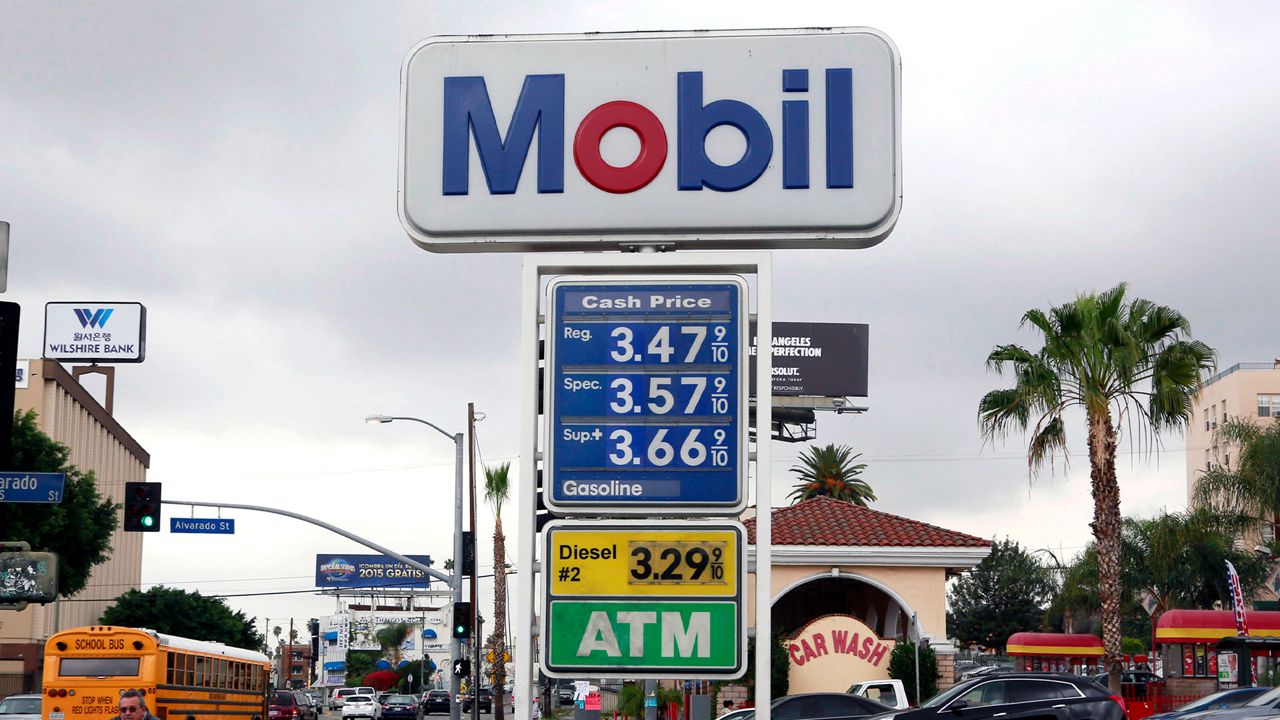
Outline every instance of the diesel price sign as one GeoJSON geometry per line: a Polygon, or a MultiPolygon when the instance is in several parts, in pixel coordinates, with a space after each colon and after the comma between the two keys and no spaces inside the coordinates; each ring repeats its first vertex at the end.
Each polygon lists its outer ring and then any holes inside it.
{"type": "Polygon", "coordinates": [[[746,284],[735,276],[678,279],[560,280],[552,283],[548,369],[550,481],[545,488],[547,506],[565,513],[608,507],[612,513],[640,514],[655,511],[685,514],[733,513],[744,507],[745,433],[746,284]]]}

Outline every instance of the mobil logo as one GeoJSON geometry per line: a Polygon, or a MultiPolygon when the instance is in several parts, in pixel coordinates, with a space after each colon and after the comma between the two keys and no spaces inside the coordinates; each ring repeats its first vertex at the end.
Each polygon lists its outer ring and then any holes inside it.
{"type": "MultiPolygon", "coordinates": [[[[484,76],[444,77],[442,194],[467,195],[470,189],[470,159],[473,140],[490,194],[515,194],[536,134],[538,152],[537,193],[564,193],[564,160],[566,152],[565,74],[526,75],[505,135],[501,136],[484,76]]],[[[770,165],[776,145],[774,132],[765,116],[749,103],[729,98],[709,100],[705,95],[703,71],[676,72],[673,85],[675,120],[676,188],[680,191],[738,191],[755,183],[770,165]],[[723,125],[740,133],[745,144],[741,156],[725,165],[708,157],[706,139],[713,130],[723,125]]],[[[571,141],[573,162],[584,179],[600,190],[615,193],[632,193],[650,184],[665,166],[669,156],[669,134],[658,114],[641,103],[619,99],[600,103],[578,121],[571,141]],[[600,146],[606,134],[619,127],[632,131],[640,145],[631,163],[619,167],[604,160],[600,146]]],[[[778,75],[778,88],[781,98],[781,188],[802,191],[810,187],[810,136],[809,68],[787,68],[778,75]]],[[[826,189],[854,188],[853,101],[853,68],[824,69],[825,96],[822,117],[826,189]]]]}
{"type": "Polygon", "coordinates": [[[411,238],[430,251],[606,249],[644,244],[706,248],[865,247],[884,239],[895,224],[901,200],[900,63],[892,42],[881,33],[860,27],[819,30],[649,33],[431,38],[409,52],[403,70],[399,212],[411,238]]]}

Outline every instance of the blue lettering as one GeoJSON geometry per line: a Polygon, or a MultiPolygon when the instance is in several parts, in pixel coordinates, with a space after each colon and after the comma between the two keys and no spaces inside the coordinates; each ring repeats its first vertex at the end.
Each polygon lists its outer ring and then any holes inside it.
{"type": "Polygon", "coordinates": [[[683,190],[700,190],[704,187],[719,191],[736,191],[753,183],[765,171],[772,156],[772,134],[763,116],[749,105],[740,101],[723,99],[703,105],[702,72],[682,72],[677,75],[678,149],[678,189],[683,190]],[[732,126],[743,134],[747,147],[743,156],[732,165],[722,166],[710,160],[705,153],[705,138],[712,130],[722,125],[732,126]]]}
{"type": "Polygon", "coordinates": [[[853,188],[853,121],[852,70],[848,68],[826,69],[826,122],[827,188],[853,188]]]}
{"type": "Polygon", "coordinates": [[[563,193],[564,133],[564,74],[551,75],[527,75],[505,137],[500,137],[484,78],[473,76],[444,78],[443,137],[443,194],[448,195],[466,195],[469,191],[470,139],[473,135],[491,194],[513,194],[517,188],[534,132],[538,131],[537,189],[539,193],[563,193]]]}
{"type": "MultiPolygon", "coordinates": [[[[805,189],[809,187],[809,137],[808,128],[809,120],[808,101],[783,101],[783,187],[787,189],[805,189]]],[[[808,92],[808,70],[800,69],[783,70],[783,91],[789,93],[808,92]]]]}

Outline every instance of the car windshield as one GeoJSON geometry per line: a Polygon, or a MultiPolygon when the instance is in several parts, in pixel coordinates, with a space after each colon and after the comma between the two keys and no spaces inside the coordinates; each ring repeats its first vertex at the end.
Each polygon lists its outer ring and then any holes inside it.
{"type": "Polygon", "coordinates": [[[1253,707],[1266,706],[1271,704],[1280,698],[1280,686],[1270,690],[1244,704],[1245,707],[1253,707]]]}
{"type": "Polygon", "coordinates": [[[954,697],[958,696],[975,686],[970,683],[961,683],[945,690],[934,696],[920,705],[921,708],[927,708],[940,707],[951,701],[954,697]]]}
{"type": "Polygon", "coordinates": [[[41,699],[37,697],[33,698],[10,697],[0,701],[0,714],[41,714],[41,699]]]}

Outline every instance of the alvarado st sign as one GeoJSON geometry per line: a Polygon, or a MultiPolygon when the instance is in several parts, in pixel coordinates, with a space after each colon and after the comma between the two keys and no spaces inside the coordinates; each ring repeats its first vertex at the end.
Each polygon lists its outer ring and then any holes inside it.
{"type": "Polygon", "coordinates": [[[610,249],[642,243],[697,248],[870,247],[891,232],[900,209],[900,61],[892,41],[876,31],[863,28],[830,29],[431,38],[409,51],[402,73],[403,112],[399,206],[402,223],[415,243],[437,252],[610,249]]]}

